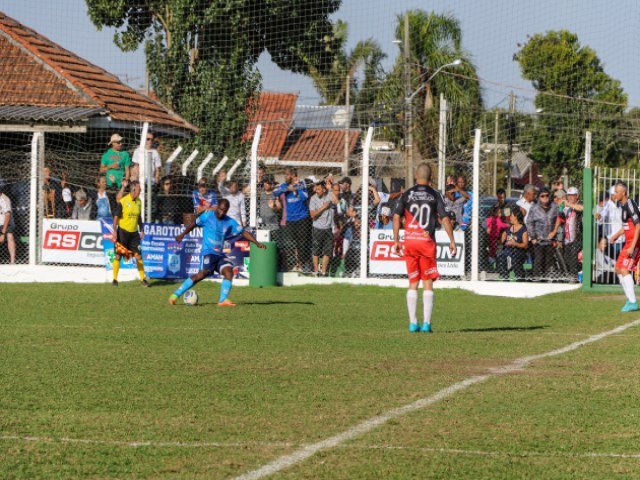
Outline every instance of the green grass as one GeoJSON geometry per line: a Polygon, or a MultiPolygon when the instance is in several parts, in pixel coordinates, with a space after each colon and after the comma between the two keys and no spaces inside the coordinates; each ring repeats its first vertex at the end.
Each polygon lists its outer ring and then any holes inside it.
{"type": "MultiPolygon", "coordinates": [[[[166,305],[174,285],[156,283],[149,290],[126,282],[120,286],[60,284],[1,285],[0,290],[0,478],[31,479],[114,478],[183,479],[228,478],[248,472],[306,445],[342,432],[378,414],[431,395],[448,386],[524,356],[544,353],[636,319],[638,315],[617,313],[624,298],[576,292],[527,300],[481,297],[459,290],[437,290],[434,313],[435,334],[408,334],[404,289],[336,285],[255,289],[233,287],[232,296],[238,308],[217,309],[218,284],[199,284],[200,306],[166,305]]],[[[581,479],[639,478],[639,329],[633,328],[567,354],[540,360],[518,373],[497,377],[459,392],[441,402],[392,421],[341,446],[320,453],[276,475],[272,478],[349,479],[358,478],[581,479]]]]}

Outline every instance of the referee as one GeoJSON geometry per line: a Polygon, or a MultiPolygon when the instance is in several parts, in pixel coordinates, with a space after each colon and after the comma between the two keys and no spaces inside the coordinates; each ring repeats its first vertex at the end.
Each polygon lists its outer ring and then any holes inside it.
{"type": "Polygon", "coordinates": [[[137,267],[141,281],[142,287],[149,287],[149,283],[145,276],[143,263],[140,248],[140,243],[144,236],[143,228],[141,218],[141,201],[139,197],[141,189],[139,181],[131,181],[129,185],[129,194],[120,199],[115,208],[113,222],[113,229],[116,234],[115,251],[115,259],[113,265],[114,278],[112,284],[114,286],[118,286],[118,276],[120,265],[120,259],[124,255],[127,260],[132,254],[136,259],[137,267]]]}

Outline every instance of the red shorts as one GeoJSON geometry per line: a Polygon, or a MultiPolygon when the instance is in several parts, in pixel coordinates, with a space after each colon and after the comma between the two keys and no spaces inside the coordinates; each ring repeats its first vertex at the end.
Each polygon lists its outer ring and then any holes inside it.
{"type": "Polygon", "coordinates": [[[411,283],[421,280],[437,280],[440,276],[437,269],[436,256],[436,243],[431,239],[418,241],[405,241],[403,245],[404,249],[404,253],[408,276],[411,283]]]}
{"type": "Polygon", "coordinates": [[[634,251],[633,257],[628,257],[626,253],[629,247],[629,243],[625,243],[624,247],[618,257],[615,267],[621,269],[625,269],[629,271],[634,270],[640,259],[640,249],[637,245],[634,251]]]}

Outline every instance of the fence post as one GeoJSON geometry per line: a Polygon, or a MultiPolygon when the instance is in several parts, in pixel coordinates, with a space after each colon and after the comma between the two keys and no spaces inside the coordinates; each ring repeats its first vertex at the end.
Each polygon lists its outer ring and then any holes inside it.
{"type": "Polygon", "coordinates": [[[179,146],[173,151],[173,152],[167,160],[166,162],[165,169],[165,174],[168,175],[170,174],[173,161],[174,161],[181,152],[183,147],[179,146]]]}
{"type": "Polygon", "coordinates": [[[480,155],[481,133],[481,129],[476,129],[473,154],[473,181],[472,216],[472,220],[471,231],[472,235],[471,256],[471,281],[478,281],[479,259],[479,216],[480,188],[479,184],[480,168],[480,155]]]}
{"type": "Polygon", "coordinates": [[[583,290],[591,289],[593,285],[592,273],[593,259],[593,255],[594,201],[593,171],[591,167],[591,132],[587,131],[585,141],[585,167],[583,170],[583,229],[582,250],[583,254],[582,267],[582,286],[583,290]]]}
{"type": "Polygon", "coordinates": [[[213,157],[213,153],[209,153],[205,158],[201,164],[199,166],[197,170],[197,174],[196,181],[203,177],[203,173],[205,168],[211,160],[213,157]]]}
{"type": "Polygon", "coordinates": [[[139,166],[139,175],[138,180],[140,181],[141,191],[140,195],[141,203],[141,210],[142,220],[145,222],[151,222],[151,180],[150,173],[152,173],[152,168],[150,168],[148,160],[149,160],[145,146],[146,142],[146,138],[149,128],[149,123],[144,121],[138,148],[139,153],[140,151],[139,166]]]}
{"type": "Polygon", "coordinates": [[[41,132],[34,132],[31,145],[30,200],[29,225],[29,265],[35,266],[37,262],[37,256],[38,234],[38,218],[43,219],[43,214],[42,209],[38,210],[38,194],[40,190],[38,181],[39,175],[42,171],[39,160],[45,157],[39,155],[40,151],[39,144],[44,142],[44,134],[41,132]]]}
{"type": "Polygon", "coordinates": [[[360,279],[364,280],[367,278],[368,254],[368,250],[369,244],[368,240],[369,226],[369,217],[368,212],[369,208],[369,174],[370,160],[369,156],[373,133],[373,127],[369,127],[363,148],[362,167],[362,184],[361,188],[362,195],[361,206],[360,259],[360,279]]]}
{"type": "MultiPolygon", "coordinates": [[[[182,176],[186,176],[187,174],[188,168],[191,163],[195,159],[199,152],[196,148],[182,165],[182,171],[181,169],[182,176]]],[[[198,180],[200,179],[196,179],[196,183],[198,180]]]]}
{"type": "Polygon", "coordinates": [[[255,131],[251,149],[251,158],[250,181],[250,207],[249,226],[257,228],[257,179],[258,157],[258,148],[260,140],[262,128],[262,124],[258,124],[255,131]]]}

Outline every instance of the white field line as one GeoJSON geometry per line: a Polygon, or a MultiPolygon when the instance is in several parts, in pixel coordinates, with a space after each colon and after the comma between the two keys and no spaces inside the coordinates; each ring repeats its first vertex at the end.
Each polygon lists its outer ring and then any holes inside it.
{"type": "Polygon", "coordinates": [[[639,319],[608,331],[603,332],[573,343],[561,348],[544,353],[520,358],[509,364],[503,366],[489,369],[486,374],[474,376],[443,389],[430,396],[398,408],[393,409],[364,421],[357,425],[343,432],[318,442],[304,446],[292,453],[281,457],[267,464],[260,468],[235,477],[234,480],[251,480],[260,479],[271,475],[302,462],[320,451],[336,447],[356,437],[369,432],[391,420],[403,416],[431,405],[451,396],[458,392],[495,377],[517,372],[537,360],[560,355],[573,351],[581,347],[601,340],[606,337],[620,333],[632,327],[640,325],[639,319]]]}
{"type": "MultiPolygon", "coordinates": [[[[169,442],[143,441],[126,441],[81,439],[66,437],[47,437],[8,435],[0,435],[0,441],[18,441],[40,443],[55,443],[89,445],[101,445],[130,448],[196,448],[241,449],[261,447],[272,448],[302,448],[302,445],[289,442],[169,442]]],[[[411,447],[387,445],[340,445],[336,448],[359,450],[407,450],[443,454],[494,457],[548,457],[571,458],[615,458],[640,459],[640,453],[613,453],[589,452],[581,453],[559,452],[517,452],[477,450],[445,448],[411,447]]]]}

